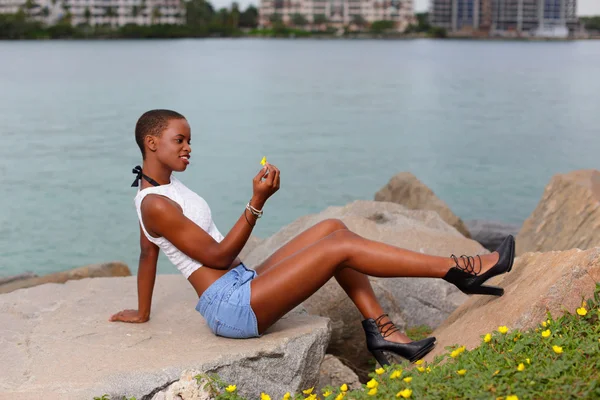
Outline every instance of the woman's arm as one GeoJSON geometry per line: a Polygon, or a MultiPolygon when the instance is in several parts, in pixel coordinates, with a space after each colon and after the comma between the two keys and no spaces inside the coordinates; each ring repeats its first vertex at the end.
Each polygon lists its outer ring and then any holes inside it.
{"type": "MultiPolygon", "coordinates": [[[[142,203],[141,208],[143,222],[148,231],[165,238],[186,255],[208,267],[216,269],[228,269],[244,247],[251,233],[257,218],[250,212],[245,210],[231,230],[221,242],[217,242],[204,230],[186,217],[180,208],[167,198],[152,194],[147,196],[142,203]]],[[[253,182],[254,194],[250,202],[252,206],[258,209],[262,209],[267,199],[279,189],[279,170],[270,164],[271,171],[266,179],[262,180],[267,168],[264,168],[256,176],[253,182]]]]}
{"type": "Polygon", "coordinates": [[[159,248],[147,239],[140,225],[140,254],[137,278],[138,296],[138,310],[124,310],[110,317],[110,321],[117,321],[139,323],[147,322],[150,316],[152,295],[155,282],[158,256],[159,256],[159,248]]]}

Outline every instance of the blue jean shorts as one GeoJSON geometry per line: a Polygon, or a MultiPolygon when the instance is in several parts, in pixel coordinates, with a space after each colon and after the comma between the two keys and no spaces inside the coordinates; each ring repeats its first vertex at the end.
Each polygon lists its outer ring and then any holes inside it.
{"type": "Polygon", "coordinates": [[[254,271],[249,269],[242,263],[230,270],[206,289],[200,298],[195,309],[203,316],[212,332],[216,335],[231,338],[244,338],[259,337],[257,319],[255,314],[250,305],[251,287],[250,283],[258,274],[254,271]]]}

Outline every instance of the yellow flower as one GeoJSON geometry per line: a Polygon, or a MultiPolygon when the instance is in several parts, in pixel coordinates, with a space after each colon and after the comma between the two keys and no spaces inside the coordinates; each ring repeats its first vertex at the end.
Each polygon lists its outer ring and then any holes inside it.
{"type": "Polygon", "coordinates": [[[385,372],[384,368],[379,368],[375,370],[375,373],[379,375],[383,374],[385,372]]]}
{"type": "Polygon", "coordinates": [[[261,391],[260,400],[271,400],[270,396],[269,395],[262,392],[261,391]]]}
{"type": "Polygon", "coordinates": [[[489,333],[485,335],[483,340],[484,340],[485,343],[489,343],[492,339],[492,337],[490,333],[489,333]]]}
{"type": "Polygon", "coordinates": [[[324,395],[322,396],[327,397],[332,394],[332,391],[328,390],[322,394],[324,395]]]}
{"type": "Polygon", "coordinates": [[[377,394],[377,388],[375,388],[377,387],[373,388],[368,391],[368,395],[371,396],[373,396],[377,394]]]}
{"type": "Polygon", "coordinates": [[[414,363],[415,365],[419,365],[423,364],[424,361],[421,359],[419,360],[414,363]]]}
{"type": "Polygon", "coordinates": [[[311,387],[311,388],[304,390],[303,389],[303,393],[307,395],[311,394],[314,388],[315,387],[311,387]]]}
{"type": "Polygon", "coordinates": [[[496,375],[499,374],[500,370],[496,370],[493,374],[494,377],[496,375]]]}
{"type": "Polygon", "coordinates": [[[402,370],[395,370],[395,372],[394,370],[390,376],[390,379],[395,379],[400,377],[402,373],[402,370]]]}
{"type": "Polygon", "coordinates": [[[518,371],[523,371],[525,369],[525,365],[522,363],[520,363],[517,368],[518,371]]]}
{"type": "Polygon", "coordinates": [[[425,370],[425,368],[423,367],[417,367],[417,370],[420,372],[424,372],[425,370]]]}
{"type": "Polygon", "coordinates": [[[291,395],[290,392],[286,392],[283,397],[282,400],[286,400],[290,399],[291,395]]]}
{"type": "Polygon", "coordinates": [[[498,332],[500,332],[502,334],[506,334],[508,332],[508,328],[505,326],[501,326],[498,328],[498,332]]]}
{"type": "Polygon", "coordinates": [[[451,355],[452,358],[458,357],[457,356],[461,353],[457,350],[453,350],[455,351],[452,351],[450,355],[451,355]]]}
{"type": "Polygon", "coordinates": [[[375,379],[371,379],[366,385],[368,389],[376,388],[379,384],[375,379]]]}
{"type": "Polygon", "coordinates": [[[546,321],[547,325],[550,325],[551,323],[551,322],[549,319],[546,321]]]}
{"type": "Polygon", "coordinates": [[[407,388],[397,393],[396,396],[397,397],[407,398],[411,397],[412,393],[412,390],[407,388]]]}
{"type": "Polygon", "coordinates": [[[550,329],[546,330],[541,333],[542,337],[546,338],[550,336],[551,335],[551,331],[549,330],[550,329]]]}
{"type": "Polygon", "coordinates": [[[225,390],[230,393],[235,391],[236,389],[236,385],[230,385],[226,387],[225,390]]]}
{"type": "Polygon", "coordinates": [[[344,392],[343,392],[341,393],[340,393],[336,396],[335,400],[342,400],[344,396],[344,392]]]}
{"type": "Polygon", "coordinates": [[[530,360],[528,357],[526,360],[527,364],[531,364],[530,360]]]}
{"type": "Polygon", "coordinates": [[[411,377],[407,377],[403,379],[404,382],[409,383],[411,382],[413,378],[411,377]]]}
{"type": "Polygon", "coordinates": [[[581,316],[585,316],[587,313],[587,311],[585,307],[580,307],[582,308],[577,308],[576,313],[577,311],[577,314],[581,316]]]}
{"type": "Polygon", "coordinates": [[[266,156],[265,156],[261,159],[260,164],[264,166],[266,163],[266,156]]]}
{"type": "Polygon", "coordinates": [[[561,354],[563,351],[562,347],[555,345],[553,347],[553,351],[558,354],[561,354]]]}
{"type": "Polygon", "coordinates": [[[543,321],[542,324],[543,327],[547,327],[547,322],[545,321],[543,321]]]}
{"type": "Polygon", "coordinates": [[[427,373],[431,372],[431,368],[429,367],[427,367],[426,370],[427,373]]]}
{"type": "Polygon", "coordinates": [[[348,388],[347,384],[344,383],[344,384],[340,386],[340,390],[343,392],[345,392],[349,389],[348,388]]]}
{"type": "Polygon", "coordinates": [[[508,395],[506,398],[506,400],[519,400],[518,396],[516,395],[508,395]]]}
{"type": "Polygon", "coordinates": [[[457,374],[462,376],[466,374],[467,370],[466,369],[460,369],[462,370],[458,370],[457,373],[457,374]]]}
{"type": "Polygon", "coordinates": [[[314,394],[310,394],[307,398],[306,396],[305,400],[317,400],[317,395],[313,393],[314,394]]]}

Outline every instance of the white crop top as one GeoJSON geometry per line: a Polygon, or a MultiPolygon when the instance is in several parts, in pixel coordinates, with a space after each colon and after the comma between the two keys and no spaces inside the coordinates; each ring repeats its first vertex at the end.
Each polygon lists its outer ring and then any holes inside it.
{"type": "Polygon", "coordinates": [[[143,231],[148,240],[157,245],[185,277],[186,279],[195,271],[202,266],[202,264],[183,253],[164,237],[156,238],[149,235],[144,226],[141,213],[141,205],[144,198],[149,194],[156,194],[164,196],[179,204],[185,216],[203,229],[218,242],[222,241],[224,237],[219,231],[213,221],[210,208],[205,200],[197,194],[188,188],[181,182],[172,175],[169,184],[139,189],[134,199],[139,221],[143,231]]]}

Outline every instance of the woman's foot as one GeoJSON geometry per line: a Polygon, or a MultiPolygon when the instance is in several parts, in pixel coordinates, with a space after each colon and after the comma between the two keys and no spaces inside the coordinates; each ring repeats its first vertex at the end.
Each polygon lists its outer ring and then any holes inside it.
{"type": "Polygon", "coordinates": [[[510,271],[514,262],[515,244],[514,237],[509,235],[498,248],[495,252],[481,256],[461,256],[460,258],[452,255],[450,259],[452,260],[450,267],[443,279],[453,284],[466,294],[481,294],[498,296],[502,296],[504,292],[502,288],[494,286],[487,286],[483,284],[488,280],[493,277],[510,271]]]}

